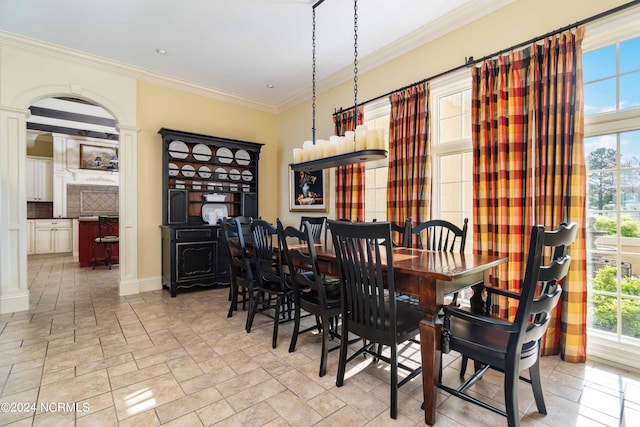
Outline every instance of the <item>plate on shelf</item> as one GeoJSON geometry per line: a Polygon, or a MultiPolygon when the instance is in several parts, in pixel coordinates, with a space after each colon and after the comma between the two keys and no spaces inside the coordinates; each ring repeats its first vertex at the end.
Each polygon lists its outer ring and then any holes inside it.
{"type": "Polygon", "coordinates": [[[210,168],[206,166],[200,166],[198,170],[198,175],[202,178],[210,178],[212,174],[210,168]]]}
{"type": "Polygon", "coordinates": [[[192,182],[192,189],[197,190],[203,189],[202,188],[202,183],[199,181],[196,181],[192,182]]]}
{"type": "Polygon", "coordinates": [[[229,172],[229,178],[234,181],[236,181],[240,180],[241,176],[241,173],[236,169],[231,169],[229,172]]]}
{"type": "Polygon", "coordinates": [[[242,165],[245,166],[250,164],[250,158],[251,160],[250,154],[246,151],[242,149],[239,149],[235,154],[236,161],[238,165],[242,165]]]}
{"type": "Polygon", "coordinates": [[[216,151],[216,155],[217,157],[219,162],[222,163],[227,164],[232,162],[233,160],[233,154],[230,149],[229,149],[225,147],[221,147],[216,151]]]}
{"type": "Polygon", "coordinates": [[[184,177],[188,177],[189,178],[195,176],[195,170],[193,166],[189,165],[184,165],[181,170],[184,177]]]}
{"type": "Polygon", "coordinates": [[[253,175],[251,171],[247,170],[246,170],[242,172],[241,176],[243,181],[245,181],[249,182],[253,180],[253,175]]]}
{"type": "Polygon", "coordinates": [[[244,184],[243,183],[242,188],[244,192],[249,192],[250,190],[250,185],[248,184],[244,184]]]}
{"type": "Polygon", "coordinates": [[[168,172],[169,176],[174,176],[178,175],[179,171],[179,167],[175,164],[173,163],[169,163],[168,166],[168,172]]]}
{"type": "Polygon", "coordinates": [[[181,159],[185,159],[189,153],[189,149],[187,145],[183,142],[178,140],[173,140],[169,145],[169,155],[174,158],[181,159]]]}
{"type": "Polygon", "coordinates": [[[225,180],[227,179],[227,170],[223,168],[217,168],[214,172],[218,175],[218,179],[225,180]]]}
{"type": "Polygon", "coordinates": [[[194,146],[192,150],[193,156],[196,160],[203,161],[207,161],[211,159],[212,154],[211,150],[207,145],[203,144],[196,144],[198,145],[194,146]]]}
{"type": "Polygon", "coordinates": [[[175,183],[175,188],[178,189],[185,189],[185,181],[180,180],[176,180],[175,183]]]}

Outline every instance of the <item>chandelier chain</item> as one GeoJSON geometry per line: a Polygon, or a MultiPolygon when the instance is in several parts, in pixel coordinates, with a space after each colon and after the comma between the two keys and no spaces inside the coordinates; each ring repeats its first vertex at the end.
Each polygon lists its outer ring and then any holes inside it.
{"type": "Polygon", "coordinates": [[[316,13],[315,6],[312,10],[312,138],[313,144],[315,144],[316,138],[316,75],[316,13]]]}
{"type": "Polygon", "coordinates": [[[357,0],[354,0],[354,99],[355,121],[355,125],[358,126],[358,74],[358,9],[357,0]]]}

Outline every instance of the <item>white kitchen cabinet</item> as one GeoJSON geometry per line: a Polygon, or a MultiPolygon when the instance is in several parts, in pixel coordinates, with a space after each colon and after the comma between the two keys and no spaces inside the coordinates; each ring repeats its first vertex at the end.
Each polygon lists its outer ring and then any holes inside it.
{"type": "Polygon", "coordinates": [[[26,157],[26,191],[27,201],[46,202],[53,202],[53,160],[50,158],[34,157],[26,157]]]}
{"type": "Polygon", "coordinates": [[[33,220],[27,220],[27,253],[28,255],[33,254],[35,250],[34,245],[34,238],[35,234],[34,227],[35,225],[33,220]]]}
{"type": "Polygon", "coordinates": [[[59,253],[72,252],[73,248],[72,229],[72,221],[69,219],[59,219],[57,220],[34,220],[35,224],[34,229],[34,253],[38,254],[51,253],[59,253]]]}

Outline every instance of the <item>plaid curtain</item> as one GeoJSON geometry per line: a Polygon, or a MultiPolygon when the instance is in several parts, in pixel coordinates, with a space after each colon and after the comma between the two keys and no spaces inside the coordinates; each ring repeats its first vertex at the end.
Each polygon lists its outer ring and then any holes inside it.
{"type": "Polygon", "coordinates": [[[413,225],[426,221],[430,216],[431,172],[430,142],[428,138],[428,85],[420,84],[390,95],[391,104],[389,134],[389,162],[387,196],[387,217],[389,221],[402,224],[408,217],[412,218],[413,225]]]}
{"type": "MultiPolygon", "coordinates": [[[[563,221],[576,221],[581,227],[578,238],[571,248],[572,264],[570,274],[563,284],[563,299],[542,342],[543,354],[561,353],[564,360],[583,363],[586,359],[586,252],[584,236],[586,188],[586,174],[583,143],[583,106],[580,46],[583,30],[576,33],[566,32],[547,39],[541,44],[487,61],[473,71],[472,135],[474,147],[474,216],[476,227],[474,251],[510,257],[509,262],[498,269],[493,285],[506,289],[519,290],[526,263],[529,230],[532,225],[540,223],[552,230],[563,221]]],[[[518,303],[501,298],[498,303],[500,316],[514,316],[518,303]]]]}
{"type": "Polygon", "coordinates": [[[568,277],[563,283],[562,300],[553,316],[546,334],[542,341],[542,354],[561,354],[564,360],[575,362],[586,361],[586,315],[587,301],[585,232],[586,222],[586,170],[583,140],[583,94],[581,45],[584,29],[580,28],[574,33],[568,31],[545,40],[543,45],[532,46],[535,61],[534,78],[536,89],[535,113],[536,121],[536,195],[535,222],[555,228],[563,221],[576,221],[580,227],[577,239],[571,248],[571,267],[568,277]]]}
{"type": "MultiPolygon", "coordinates": [[[[335,200],[336,219],[346,218],[355,221],[361,220],[365,218],[364,205],[364,179],[365,169],[364,164],[360,163],[350,165],[335,167],[336,195],[335,200]]],[[[344,136],[345,131],[355,130],[355,108],[339,113],[334,116],[335,130],[335,134],[339,136],[344,136]]],[[[358,125],[364,124],[364,113],[362,107],[358,107],[358,125]]]]}

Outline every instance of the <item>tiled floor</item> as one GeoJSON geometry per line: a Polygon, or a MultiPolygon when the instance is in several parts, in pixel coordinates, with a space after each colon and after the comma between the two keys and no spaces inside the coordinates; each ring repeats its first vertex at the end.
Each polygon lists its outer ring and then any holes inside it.
{"type": "MultiPolygon", "coordinates": [[[[194,426],[204,425],[243,426],[327,426],[424,425],[420,408],[421,392],[419,377],[401,389],[398,420],[389,419],[389,386],[384,363],[350,369],[343,388],[334,387],[338,353],[331,353],[326,377],[318,378],[319,336],[303,334],[294,353],[288,353],[291,324],[283,325],[277,349],[271,349],[271,322],[259,315],[250,335],[243,330],[246,313],[241,311],[227,319],[227,289],[178,294],[173,300],[165,290],[126,297],[117,296],[118,269],[81,269],[68,257],[41,257],[29,259],[31,306],[30,311],[0,316],[0,425],[25,426],[153,426],[157,425],[194,426]]],[[[537,414],[530,389],[522,384],[520,406],[524,425],[551,426],[640,425],[640,377],[594,363],[568,364],[556,357],[544,357],[543,374],[548,416],[537,414]]],[[[440,394],[437,426],[506,426],[504,418],[453,397],[440,394]]],[[[489,373],[475,387],[477,394],[501,401],[502,392],[499,373],[489,373]]],[[[457,381],[459,361],[447,356],[444,374],[447,381],[457,381]]]]}

